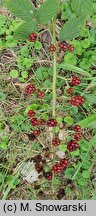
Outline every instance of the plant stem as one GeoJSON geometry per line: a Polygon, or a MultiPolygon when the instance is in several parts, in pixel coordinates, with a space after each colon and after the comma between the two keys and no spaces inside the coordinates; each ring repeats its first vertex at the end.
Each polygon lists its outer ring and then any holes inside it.
{"type": "MultiPolygon", "coordinates": [[[[56,59],[57,57],[56,50],[53,55],[53,77],[52,92],[52,115],[55,119],[56,113],[56,75],[57,77],[56,68],[56,59]]],[[[53,41],[55,48],[56,46],[56,21],[54,18],[53,23],[53,41]]],[[[53,174],[52,177],[53,175],[52,182],[52,193],[53,197],[52,197],[54,200],[54,192],[55,194],[54,187],[54,172],[51,173],[53,174]]],[[[53,166],[55,162],[55,149],[53,145],[52,144],[53,153],[52,158],[53,162],[53,166]]],[[[54,135],[54,131],[53,129],[53,133],[54,135]]]]}
{"type": "MultiPolygon", "coordinates": [[[[52,104],[52,113],[54,118],[56,115],[56,56],[57,58],[56,50],[53,55],[54,55],[53,58],[54,58],[53,61],[53,78],[52,93],[53,97],[52,104]]],[[[54,45],[56,48],[56,20],[54,20],[53,23],[53,39],[54,45]]]]}

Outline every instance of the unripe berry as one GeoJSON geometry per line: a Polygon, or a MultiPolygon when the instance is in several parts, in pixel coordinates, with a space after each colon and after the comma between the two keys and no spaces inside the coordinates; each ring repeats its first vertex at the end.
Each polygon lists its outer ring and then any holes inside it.
{"type": "Polygon", "coordinates": [[[74,51],[74,45],[69,45],[68,48],[69,51],[72,52],[74,51]]]}
{"type": "Polygon", "coordinates": [[[74,86],[78,86],[81,82],[80,78],[76,76],[73,76],[71,82],[72,85],[74,86]]]}

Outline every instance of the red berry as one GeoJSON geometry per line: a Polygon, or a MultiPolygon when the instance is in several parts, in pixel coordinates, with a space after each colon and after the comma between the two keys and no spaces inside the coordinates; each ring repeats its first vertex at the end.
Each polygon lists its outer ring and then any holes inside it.
{"type": "Polygon", "coordinates": [[[33,110],[29,110],[27,113],[28,118],[29,117],[31,117],[35,116],[35,112],[33,110]]]}
{"type": "Polygon", "coordinates": [[[80,125],[75,125],[73,128],[74,131],[77,132],[81,132],[82,129],[81,129],[80,125]]]}
{"type": "Polygon", "coordinates": [[[60,139],[56,137],[52,140],[52,144],[55,146],[61,145],[60,144],[60,139]]]}
{"type": "Polygon", "coordinates": [[[56,119],[50,119],[47,121],[47,124],[49,127],[53,127],[57,126],[57,122],[56,119]]]}
{"type": "Polygon", "coordinates": [[[79,106],[83,105],[83,104],[85,100],[83,96],[77,95],[78,96],[74,96],[72,99],[71,97],[70,104],[74,106],[79,106]]]}
{"type": "Polygon", "coordinates": [[[34,130],[33,133],[35,136],[36,137],[38,137],[40,133],[40,131],[38,130],[34,130]]]}
{"type": "Polygon", "coordinates": [[[51,181],[52,179],[52,172],[51,171],[49,172],[44,173],[44,177],[48,180],[51,181]]]}
{"type": "Polygon", "coordinates": [[[68,48],[69,51],[72,52],[74,51],[74,45],[69,45],[68,48]]]}
{"type": "Polygon", "coordinates": [[[40,123],[41,125],[45,125],[46,123],[47,122],[43,119],[41,119],[40,123]]]}
{"type": "Polygon", "coordinates": [[[66,51],[68,49],[68,45],[66,41],[62,41],[64,42],[61,42],[57,45],[59,46],[61,50],[66,51]]]}
{"type": "Polygon", "coordinates": [[[42,171],[43,167],[44,166],[36,164],[35,167],[36,171],[39,173],[42,171]]]}
{"type": "Polygon", "coordinates": [[[74,138],[78,141],[82,138],[82,134],[80,133],[76,133],[74,136],[74,138]]]}
{"type": "Polygon", "coordinates": [[[34,118],[33,117],[30,121],[32,125],[32,126],[36,126],[40,124],[41,123],[37,120],[39,119],[34,118]]]}
{"type": "Polygon", "coordinates": [[[71,82],[72,85],[74,86],[78,86],[81,82],[80,78],[76,76],[73,76],[71,82]]]}
{"type": "Polygon", "coordinates": [[[30,84],[26,86],[25,91],[26,94],[33,94],[36,90],[36,88],[34,84],[30,84]]]}
{"type": "Polygon", "coordinates": [[[68,160],[67,159],[63,159],[59,162],[63,165],[61,166],[66,169],[66,168],[69,164],[68,160]]]}
{"type": "Polygon", "coordinates": [[[71,140],[67,145],[67,149],[71,152],[76,150],[80,147],[79,146],[76,140],[71,140]]]}
{"type": "Polygon", "coordinates": [[[29,35],[29,41],[31,42],[35,42],[37,38],[37,34],[35,33],[33,33],[29,35]]]}
{"type": "Polygon", "coordinates": [[[66,92],[68,94],[72,95],[73,93],[73,87],[72,89],[71,87],[67,89],[66,92]]]}
{"type": "Polygon", "coordinates": [[[40,91],[39,91],[37,95],[37,97],[42,99],[45,95],[44,92],[40,91]]]}
{"type": "Polygon", "coordinates": [[[54,44],[51,44],[49,48],[50,53],[51,52],[55,52],[56,50],[56,46],[55,48],[54,44]]]}
{"type": "Polygon", "coordinates": [[[58,174],[60,172],[64,169],[66,169],[69,164],[68,160],[66,159],[62,159],[62,160],[53,166],[52,169],[54,172],[54,173],[58,174]]]}

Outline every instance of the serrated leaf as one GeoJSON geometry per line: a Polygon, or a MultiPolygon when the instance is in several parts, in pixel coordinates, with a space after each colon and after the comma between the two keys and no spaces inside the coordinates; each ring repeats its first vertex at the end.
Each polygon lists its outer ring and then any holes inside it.
{"type": "Polygon", "coordinates": [[[73,65],[65,63],[62,64],[58,64],[57,67],[61,69],[62,67],[62,69],[74,72],[81,74],[85,76],[89,76],[90,78],[91,74],[79,67],[77,67],[73,65]]]}
{"type": "Polygon", "coordinates": [[[80,29],[84,22],[84,17],[78,17],[80,18],[75,19],[77,18],[74,18],[66,23],[61,29],[59,37],[60,42],[61,41],[66,40],[70,40],[77,37],[77,35],[78,37],[80,33],[80,29]]]}
{"type": "Polygon", "coordinates": [[[20,39],[24,40],[28,39],[29,35],[37,30],[37,27],[35,21],[31,21],[29,22],[25,22],[19,26],[19,29],[18,27],[14,34],[14,36],[16,39],[20,39]]]}
{"type": "Polygon", "coordinates": [[[31,0],[4,0],[4,3],[5,5],[12,13],[13,14],[17,17],[18,17],[23,20],[26,21],[32,20],[32,16],[33,18],[34,16],[35,11],[33,6],[32,5],[31,0]]]}
{"type": "Polygon", "coordinates": [[[78,125],[79,125],[83,128],[85,128],[89,126],[91,126],[89,125],[93,122],[96,122],[96,114],[92,114],[94,115],[91,115],[87,117],[83,120],[79,122],[78,121],[78,125]]]}
{"type": "Polygon", "coordinates": [[[87,15],[90,15],[92,12],[92,4],[93,4],[92,0],[83,0],[83,3],[82,0],[75,0],[72,2],[72,6],[71,4],[73,11],[78,15],[82,15],[80,14],[84,15],[85,13],[85,17],[87,15]]]}
{"type": "Polygon", "coordinates": [[[59,6],[58,0],[46,0],[41,6],[38,10],[37,13],[36,17],[38,21],[38,23],[42,24],[46,24],[55,16],[56,16],[59,6]]]}
{"type": "Polygon", "coordinates": [[[18,71],[16,70],[11,70],[10,72],[10,76],[13,78],[17,78],[19,75],[18,71]]]}
{"type": "Polygon", "coordinates": [[[74,122],[73,118],[71,116],[67,116],[64,118],[64,122],[69,123],[67,124],[72,125],[74,122]]]}

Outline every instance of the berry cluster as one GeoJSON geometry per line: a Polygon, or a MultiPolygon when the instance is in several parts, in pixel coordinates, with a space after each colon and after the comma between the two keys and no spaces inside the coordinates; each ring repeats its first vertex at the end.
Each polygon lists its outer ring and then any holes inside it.
{"type": "Polygon", "coordinates": [[[64,169],[66,169],[69,164],[68,160],[66,159],[62,159],[62,160],[53,166],[52,169],[56,175],[57,174],[59,173],[64,169]]]}
{"type": "Polygon", "coordinates": [[[37,97],[42,99],[43,97],[44,99],[45,94],[43,93],[45,92],[39,91],[37,95],[37,97]]]}
{"type": "Polygon", "coordinates": [[[73,76],[71,82],[72,85],[74,86],[78,86],[81,82],[80,78],[76,76],[73,76]]]}
{"type": "Polygon", "coordinates": [[[78,95],[74,96],[72,99],[71,97],[70,104],[75,106],[79,106],[83,105],[83,104],[85,100],[83,96],[78,95]]]}
{"type": "Polygon", "coordinates": [[[56,48],[54,45],[55,44],[51,44],[49,48],[50,53],[51,52],[55,52],[56,48]]]}
{"type": "Polygon", "coordinates": [[[76,140],[71,140],[67,145],[67,149],[71,152],[76,150],[80,147],[79,146],[76,140]]]}
{"type": "Polygon", "coordinates": [[[73,93],[73,87],[72,89],[71,87],[67,89],[66,92],[67,94],[72,95],[73,93]]]}
{"type": "Polygon", "coordinates": [[[45,178],[50,181],[52,180],[52,172],[50,170],[49,172],[45,172],[44,175],[45,178]]]}
{"type": "Polygon", "coordinates": [[[31,117],[35,116],[35,112],[33,110],[29,110],[27,113],[28,118],[29,117],[31,117]]]}
{"type": "Polygon", "coordinates": [[[57,126],[57,122],[56,119],[52,119],[54,118],[50,119],[47,121],[47,125],[50,127],[54,127],[57,126]]]}
{"type": "Polygon", "coordinates": [[[73,50],[74,52],[74,45],[67,45],[69,44],[65,41],[61,42],[57,45],[60,47],[60,50],[64,51],[64,52],[68,50],[72,52],[73,50]]]}
{"type": "Polygon", "coordinates": [[[61,142],[59,138],[56,137],[52,139],[52,143],[55,147],[56,146],[60,145],[60,141],[61,142]]]}
{"type": "Polygon", "coordinates": [[[35,42],[37,38],[37,34],[35,33],[31,33],[29,36],[29,41],[31,42],[35,42]]]}
{"type": "Polygon", "coordinates": [[[25,91],[26,94],[33,94],[36,90],[36,88],[34,84],[30,84],[26,86],[25,91]]]}
{"type": "Polygon", "coordinates": [[[69,142],[68,141],[67,148],[70,152],[77,150],[79,148],[79,144],[77,142],[81,140],[82,136],[82,130],[80,126],[81,125],[76,125],[73,127],[73,131],[76,133],[74,135],[74,139],[69,142]]]}
{"type": "MultiPolygon", "coordinates": [[[[36,88],[34,84],[31,84],[27,85],[24,91],[25,93],[29,95],[34,93],[35,91],[36,93],[36,88]]],[[[38,91],[37,96],[37,97],[42,99],[45,95],[44,92],[40,91],[38,91]]]]}

